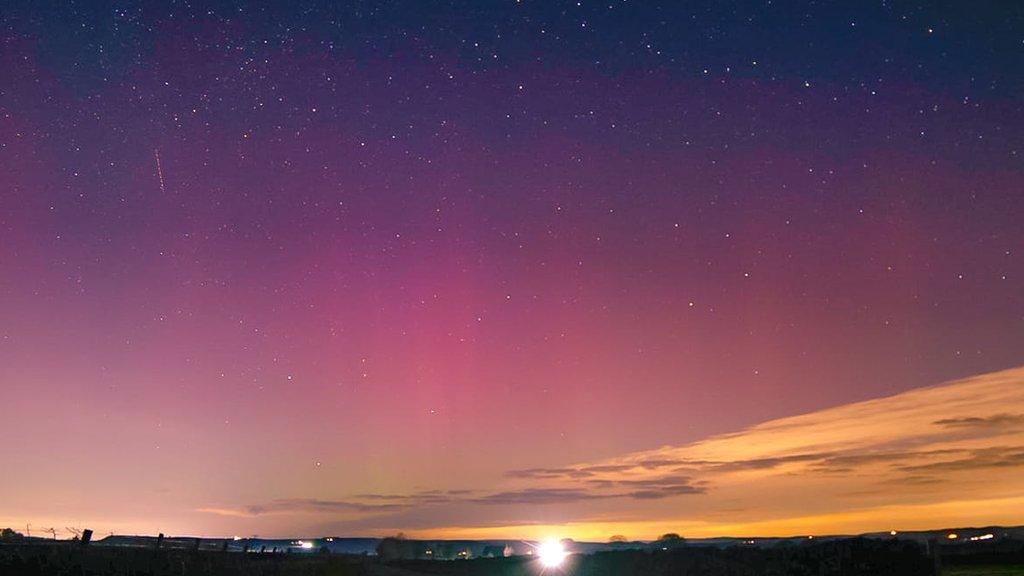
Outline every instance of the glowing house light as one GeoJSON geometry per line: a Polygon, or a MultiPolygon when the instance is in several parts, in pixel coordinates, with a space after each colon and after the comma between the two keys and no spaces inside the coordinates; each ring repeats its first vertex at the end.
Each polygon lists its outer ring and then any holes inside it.
{"type": "Polygon", "coordinates": [[[555,568],[561,565],[568,555],[568,553],[560,542],[556,540],[549,540],[540,544],[537,548],[537,552],[541,562],[546,568],[555,568]]]}

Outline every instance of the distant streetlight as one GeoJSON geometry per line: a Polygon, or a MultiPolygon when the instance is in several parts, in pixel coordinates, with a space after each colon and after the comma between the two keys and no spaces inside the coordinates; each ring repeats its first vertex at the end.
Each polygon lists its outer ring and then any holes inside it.
{"type": "Polygon", "coordinates": [[[557,540],[547,540],[537,547],[538,556],[543,566],[547,568],[556,568],[561,565],[568,555],[568,553],[562,544],[557,540]]]}

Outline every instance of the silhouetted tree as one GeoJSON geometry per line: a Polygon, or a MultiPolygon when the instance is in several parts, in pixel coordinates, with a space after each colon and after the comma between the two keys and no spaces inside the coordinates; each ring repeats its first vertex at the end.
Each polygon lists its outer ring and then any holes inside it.
{"type": "Polygon", "coordinates": [[[664,548],[672,548],[685,546],[685,538],[676,533],[667,533],[658,538],[658,544],[664,548]]]}
{"type": "Polygon", "coordinates": [[[15,541],[24,540],[24,535],[10,528],[3,528],[0,532],[0,540],[15,541]]]}
{"type": "Polygon", "coordinates": [[[383,539],[378,545],[376,550],[379,557],[386,561],[401,559],[412,559],[426,557],[427,544],[423,541],[407,540],[404,534],[399,533],[397,535],[383,539]]]}

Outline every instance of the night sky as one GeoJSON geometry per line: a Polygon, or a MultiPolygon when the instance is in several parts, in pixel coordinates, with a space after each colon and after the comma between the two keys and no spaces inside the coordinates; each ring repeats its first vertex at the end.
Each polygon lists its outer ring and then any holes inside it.
{"type": "Polygon", "coordinates": [[[999,521],[1024,495],[1014,484],[1024,469],[1024,371],[1024,347],[1024,10],[1010,3],[511,1],[306,3],[6,2],[0,9],[0,425],[0,525],[91,527],[99,531],[219,535],[411,534],[520,537],[553,534],[580,537],[784,533],[890,529],[895,506],[903,527],[933,528],[935,522],[999,521]],[[817,485],[875,456],[862,482],[811,506],[793,473],[817,485]],[[987,493],[1001,504],[964,506],[952,473],[990,479],[987,493]],[[978,376],[940,388],[918,388],[978,376]]]}

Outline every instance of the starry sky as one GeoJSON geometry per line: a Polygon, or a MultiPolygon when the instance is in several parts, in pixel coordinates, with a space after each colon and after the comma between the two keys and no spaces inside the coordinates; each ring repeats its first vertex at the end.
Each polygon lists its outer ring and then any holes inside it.
{"type": "Polygon", "coordinates": [[[575,537],[791,533],[930,527],[933,521],[995,522],[1022,495],[1011,481],[1024,465],[1024,352],[1024,12],[1008,3],[904,2],[409,1],[377,2],[76,2],[50,5],[15,0],[0,7],[0,402],[3,526],[78,526],[116,532],[272,536],[409,533],[426,536],[575,537]],[[985,503],[964,504],[962,483],[980,470],[994,478],[985,503]],[[802,497],[837,474],[847,479],[812,506],[802,497]]]}

